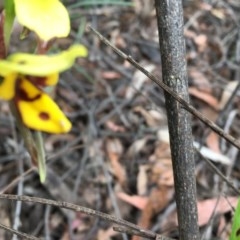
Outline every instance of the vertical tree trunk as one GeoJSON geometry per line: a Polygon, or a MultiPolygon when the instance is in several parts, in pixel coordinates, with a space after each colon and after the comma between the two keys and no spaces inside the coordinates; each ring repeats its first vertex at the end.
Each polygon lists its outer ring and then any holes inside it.
{"type": "MultiPolygon", "coordinates": [[[[198,219],[196,201],[195,163],[194,162],[194,151],[192,143],[192,138],[191,121],[189,113],[184,109],[169,94],[165,93],[166,105],[170,138],[170,143],[172,156],[175,186],[177,208],[178,214],[179,230],[180,240],[195,240],[199,239],[198,219]]],[[[162,65],[162,74],[164,83],[170,87],[183,98],[188,101],[188,86],[186,66],[185,55],[185,43],[183,33],[183,19],[182,0],[155,0],[157,16],[159,36],[162,65]]]]}

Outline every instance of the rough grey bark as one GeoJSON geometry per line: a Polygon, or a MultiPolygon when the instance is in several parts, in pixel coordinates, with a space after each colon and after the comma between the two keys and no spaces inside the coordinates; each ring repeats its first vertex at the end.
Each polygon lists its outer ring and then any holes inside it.
{"type": "MultiPolygon", "coordinates": [[[[192,143],[192,138],[191,121],[189,113],[172,97],[167,93],[165,93],[166,105],[170,138],[170,142],[172,157],[174,176],[179,228],[180,240],[195,240],[199,239],[198,217],[197,213],[196,198],[195,166],[194,159],[194,151],[192,143]]],[[[170,87],[183,98],[188,101],[188,86],[186,66],[185,55],[185,43],[183,33],[183,17],[182,0],[155,0],[157,16],[159,36],[161,57],[162,61],[162,70],[163,82],[170,87]]]]}

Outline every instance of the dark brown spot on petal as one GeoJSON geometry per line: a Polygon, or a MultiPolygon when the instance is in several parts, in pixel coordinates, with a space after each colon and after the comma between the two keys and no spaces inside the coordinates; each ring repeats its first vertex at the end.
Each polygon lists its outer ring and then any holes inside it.
{"type": "Polygon", "coordinates": [[[46,85],[47,77],[43,77],[31,76],[27,75],[26,78],[36,86],[43,87],[45,87],[47,84],[46,85]]]}
{"type": "Polygon", "coordinates": [[[27,101],[34,101],[40,98],[41,98],[41,93],[37,93],[35,96],[31,97],[29,95],[27,91],[23,88],[22,88],[21,84],[23,80],[22,79],[18,79],[16,83],[16,97],[22,100],[27,101]]]}
{"type": "Polygon", "coordinates": [[[40,112],[39,115],[40,118],[45,121],[50,119],[50,117],[48,113],[44,112],[40,112]]]}

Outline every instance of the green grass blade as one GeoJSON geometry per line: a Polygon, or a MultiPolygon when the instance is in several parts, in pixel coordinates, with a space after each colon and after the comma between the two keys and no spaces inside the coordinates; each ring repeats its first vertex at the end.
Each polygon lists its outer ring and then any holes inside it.
{"type": "Polygon", "coordinates": [[[240,240],[240,197],[238,200],[237,209],[236,207],[233,219],[232,231],[231,232],[230,239],[228,240],[240,240]]]}
{"type": "Polygon", "coordinates": [[[7,49],[8,47],[12,30],[13,22],[14,22],[15,14],[14,1],[12,0],[5,0],[4,3],[5,13],[4,30],[4,35],[5,45],[7,49]]]}

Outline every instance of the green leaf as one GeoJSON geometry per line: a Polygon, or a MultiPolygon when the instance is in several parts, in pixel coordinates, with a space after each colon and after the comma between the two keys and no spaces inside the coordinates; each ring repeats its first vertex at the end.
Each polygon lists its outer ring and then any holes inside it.
{"type": "Polygon", "coordinates": [[[232,229],[230,237],[230,240],[240,240],[240,198],[239,198],[237,207],[234,214],[233,221],[232,229]]]}
{"type": "Polygon", "coordinates": [[[37,155],[38,169],[41,183],[44,183],[46,178],[46,160],[44,146],[43,140],[42,133],[38,131],[34,131],[34,136],[36,145],[37,155]]]}
{"type": "Polygon", "coordinates": [[[12,30],[13,22],[14,22],[15,14],[14,0],[5,0],[4,2],[5,14],[4,31],[4,37],[6,48],[8,48],[9,43],[12,30]]]}
{"type": "Polygon", "coordinates": [[[46,178],[46,172],[45,153],[43,139],[41,134],[43,133],[36,131],[35,130],[32,134],[32,131],[24,125],[21,119],[14,103],[15,102],[10,101],[10,107],[11,111],[14,116],[15,117],[17,126],[20,131],[22,137],[24,141],[25,146],[32,160],[33,165],[38,165],[38,169],[40,178],[40,180],[43,184],[46,178]]]}

